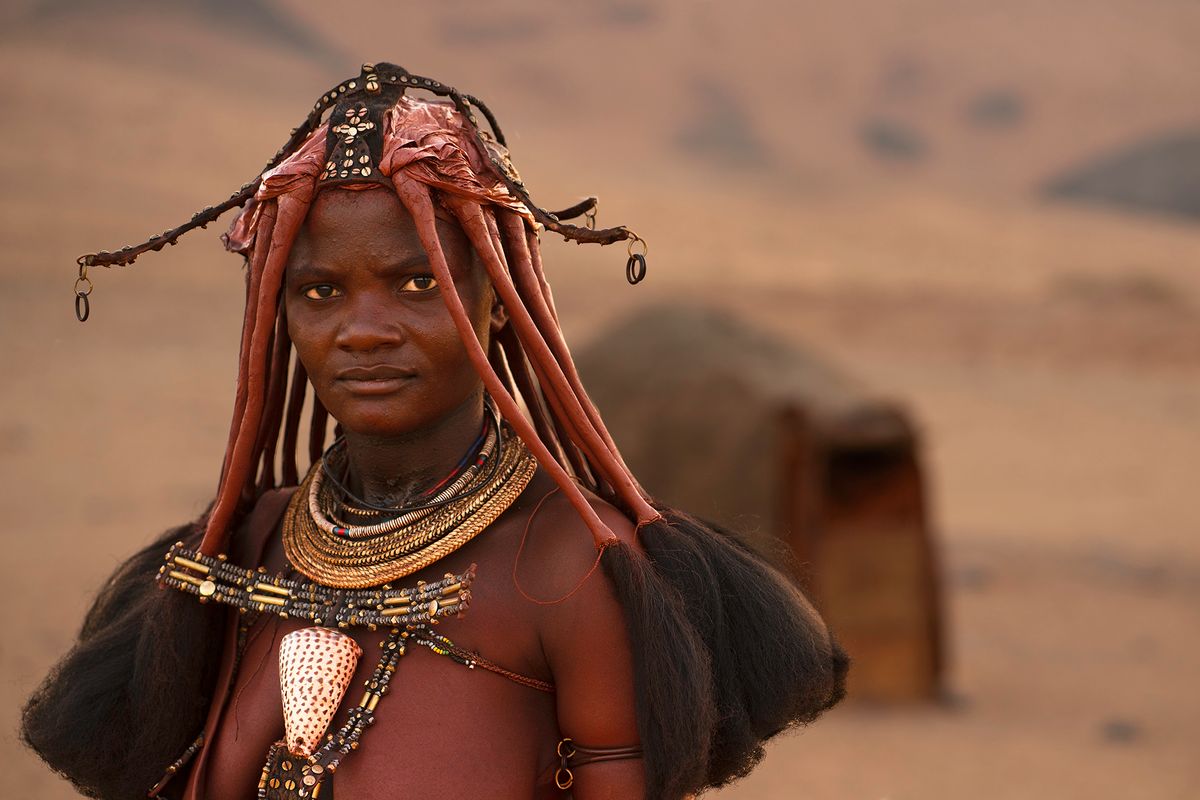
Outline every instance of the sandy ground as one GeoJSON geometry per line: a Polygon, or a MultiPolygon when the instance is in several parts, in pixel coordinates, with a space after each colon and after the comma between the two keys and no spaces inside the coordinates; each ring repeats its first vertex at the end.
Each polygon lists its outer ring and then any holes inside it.
{"type": "Polygon", "coordinates": [[[779,739],[754,775],[714,796],[733,798],[980,798],[1192,798],[1200,795],[1195,743],[1200,737],[1200,521],[1194,489],[1200,458],[1200,225],[1047,203],[1035,188],[1063,168],[1148,134],[1198,125],[1200,11],[1181,2],[839,4],[748,3],[737,15],[706,3],[592,3],[585,11],[520,4],[451,4],[350,32],[315,2],[272,6],[322,32],[347,57],[337,69],[248,30],[220,32],[199,12],[148,13],[134,3],[111,19],[70,4],[58,16],[31,19],[27,2],[3,10],[0,138],[8,155],[0,204],[0,323],[7,379],[0,385],[0,485],[5,486],[8,556],[0,562],[0,586],[9,631],[0,644],[0,746],[9,760],[7,783],[29,798],[71,797],[65,786],[19,747],[14,734],[19,703],[69,643],[90,596],[119,560],[162,528],[197,514],[213,490],[228,420],[239,315],[240,272],[209,230],[127,271],[97,275],[93,319],[82,327],[70,315],[73,257],[160,230],[229,192],[255,171],[316,94],[368,51],[470,88],[498,110],[527,183],[548,207],[599,193],[603,221],[629,223],[652,242],[651,278],[635,289],[624,284],[621,253],[545,242],[546,257],[571,340],[582,344],[633,305],[670,299],[721,305],[814,349],[909,408],[923,434],[938,538],[944,552],[951,660],[945,704],[880,709],[848,703],[808,730],[779,739]],[[914,162],[882,161],[865,150],[855,131],[872,117],[900,120],[925,137],[928,155],[914,162]],[[963,123],[962,108],[975,94],[998,86],[1018,93],[1026,112],[1011,129],[981,131],[963,123]]]}

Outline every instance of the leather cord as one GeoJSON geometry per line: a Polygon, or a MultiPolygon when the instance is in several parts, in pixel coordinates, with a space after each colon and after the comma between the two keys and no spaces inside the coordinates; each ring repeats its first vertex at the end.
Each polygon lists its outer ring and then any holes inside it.
{"type": "Polygon", "coordinates": [[[577,744],[571,738],[564,738],[558,743],[557,752],[561,762],[554,775],[555,785],[561,790],[570,789],[574,782],[573,770],[585,765],[627,759],[639,759],[643,757],[643,751],[640,745],[608,747],[588,747],[577,744]]]}

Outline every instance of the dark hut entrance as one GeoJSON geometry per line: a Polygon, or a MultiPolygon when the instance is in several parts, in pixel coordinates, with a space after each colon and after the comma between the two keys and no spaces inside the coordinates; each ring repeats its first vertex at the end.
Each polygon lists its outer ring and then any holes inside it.
{"type": "Polygon", "coordinates": [[[651,493],[669,503],[742,532],[760,550],[788,550],[803,582],[854,660],[850,676],[850,697],[886,701],[932,698],[937,694],[942,666],[941,627],[936,559],[928,527],[923,476],[914,429],[898,405],[878,398],[813,355],[764,334],[727,315],[702,309],[652,308],[610,328],[576,358],[584,381],[631,468],[651,493]]]}

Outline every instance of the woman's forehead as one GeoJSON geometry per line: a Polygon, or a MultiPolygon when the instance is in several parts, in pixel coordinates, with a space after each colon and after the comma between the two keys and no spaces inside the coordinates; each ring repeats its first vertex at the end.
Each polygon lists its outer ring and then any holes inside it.
{"type": "MultiPolygon", "coordinates": [[[[301,233],[310,240],[330,238],[341,239],[347,236],[384,235],[402,241],[419,240],[416,222],[395,193],[382,186],[366,184],[363,189],[340,187],[327,189],[318,193],[308,211],[301,233]]],[[[435,202],[434,206],[439,238],[462,236],[460,225],[450,213],[435,202]]]]}
{"type": "Polygon", "coordinates": [[[320,232],[358,226],[383,223],[395,228],[415,228],[411,215],[403,205],[395,193],[379,185],[364,184],[363,188],[331,187],[317,193],[305,217],[304,228],[312,232],[320,232]]]}
{"type": "MultiPolygon", "coordinates": [[[[384,188],[355,190],[343,187],[330,188],[317,193],[290,253],[289,263],[293,268],[301,262],[318,262],[331,266],[338,262],[360,262],[364,259],[377,259],[391,262],[408,261],[412,255],[424,255],[425,251],[414,219],[395,193],[384,188]]],[[[448,212],[441,208],[436,220],[439,244],[452,270],[469,269],[476,259],[464,231],[448,212]]]]}

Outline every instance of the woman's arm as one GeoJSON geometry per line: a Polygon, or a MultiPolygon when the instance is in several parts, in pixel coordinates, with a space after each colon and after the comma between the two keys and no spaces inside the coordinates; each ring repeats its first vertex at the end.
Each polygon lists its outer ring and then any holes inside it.
{"type": "MultiPolygon", "coordinates": [[[[533,521],[518,573],[521,588],[540,601],[555,600],[575,591],[562,602],[540,606],[540,637],[556,688],[557,716],[561,735],[585,750],[639,747],[632,653],[621,607],[606,572],[597,566],[597,554],[590,536],[571,507],[560,497],[550,498],[533,521]]],[[[636,799],[644,796],[644,774],[640,755],[619,754],[571,767],[571,796],[576,800],[636,799]]],[[[597,510],[606,523],[625,541],[633,540],[632,524],[612,508],[597,502],[597,510]]],[[[571,763],[587,762],[595,755],[582,750],[571,763]]]]}
{"type": "Polygon", "coordinates": [[[598,775],[588,787],[580,780],[578,798],[593,797],[589,792],[637,791],[630,796],[674,800],[745,775],[763,758],[762,743],[785,730],[811,721],[843,696],[847,659],[810,603],[787,577],[740,543],[733,533],[663,506],[664,520],[648,524],[634,538],[631,524],[610,506],[596,508],[622,541],[604,552],[599,570],[594,549],[577,545],[585,537],[563,504],[545,504],[561,512],[538,521],[530,538],[540,541],[535,557],[524,560],[518,575],[543,587],[538,598],[570,597],[546,607],[541,639],[559,687],[559,719],[562,733],[586,746],[619,746],[641,741],[643,788],[631,789],[633,770],[611,769],[613,776],[598,775]]]}

